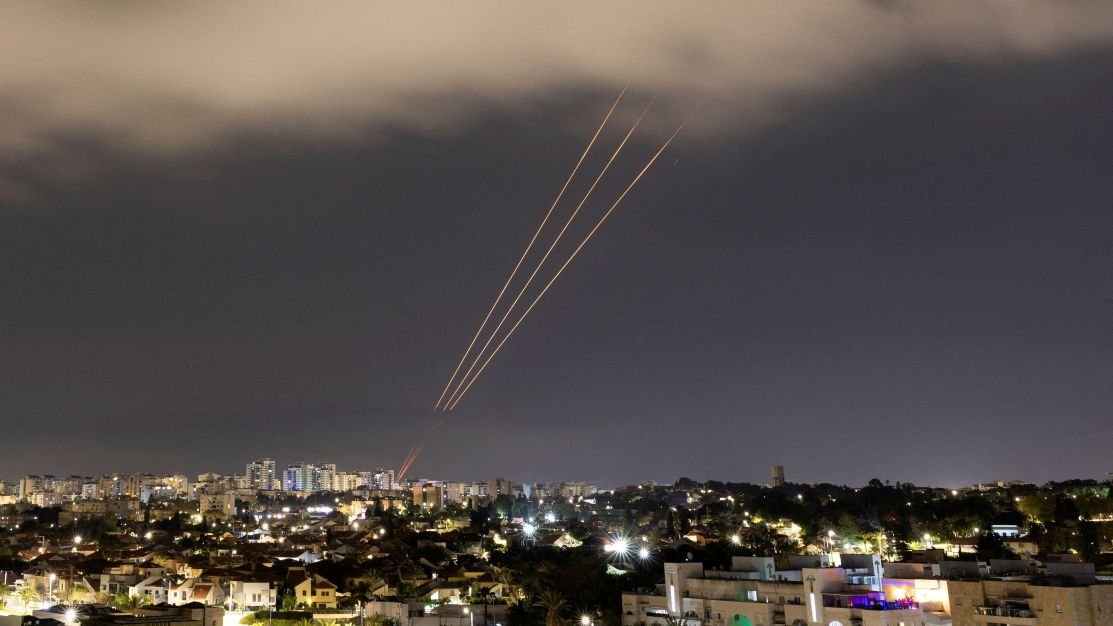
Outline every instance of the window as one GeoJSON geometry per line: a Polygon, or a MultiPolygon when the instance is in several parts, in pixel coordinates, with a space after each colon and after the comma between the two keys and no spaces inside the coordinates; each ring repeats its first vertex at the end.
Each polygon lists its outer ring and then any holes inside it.
{"type": "Polygon", "coordinates": [[[1062,605],[1057,603],[1055,606],[1055,612],[1058,613],[1062,613],[1063,611],[1062,609],[1062,605]]]}

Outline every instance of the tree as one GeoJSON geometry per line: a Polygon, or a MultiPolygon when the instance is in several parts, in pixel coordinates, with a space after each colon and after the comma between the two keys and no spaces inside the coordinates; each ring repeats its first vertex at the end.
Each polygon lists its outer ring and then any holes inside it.
{"type": "Polygon", "coordinates": [[[75,587],[70,591],[68,601],[69,604],[87,604],[92,597],[92,592],[87,589],[80,587],[75,587]]]}
{"type": "Polygon", "coordinates": [[[282,595],[280,605],[282,611],[287,612],[295,610],[297,603],[296,597],[291,593],[288,592],[282,595]]]}
{"type": "Polygon", "coordinates": [[[373,599],[374,595],[374,590],[380,586],[383,582],[382,575],[376,570],[368,570],[364,576],[352,585],[350,587],[350,601],[362,605],[373,599]]]}
{"type": "Polygon", "coordinates": [[[150,604],[150,597],[146,595],[132,595],[125,593],[119,593],[112,597],[112,605],[116,608],[123,611],[133,612],[137,609],[150,604]]]}
{"type": "Polygon", "coordinates": [[[545,621],[545,626],[560,626],[562,613],[567,607],[567,602],[564,597],[560,593],[550,589],[545,589],[538,595],[537,600],[538,604],[546,610],[545,621]]]}
{"type": "Polygon", "coordinates": [[[25,605],[28,605],[41,600],[42,594],[38,588],[31,586],[25,586],[18,591],[17,594],[21,599],[25,605]]]}
{"type": "Polygon", "coordinates": [[[1002,539],[997,535],[991,532],[984,532],[977,538],[976,545],[976,554],[979,559],[987,561],[991,559],[1012,559],[1016,558],[1016,554],[1009,550],[1002,539]]]}

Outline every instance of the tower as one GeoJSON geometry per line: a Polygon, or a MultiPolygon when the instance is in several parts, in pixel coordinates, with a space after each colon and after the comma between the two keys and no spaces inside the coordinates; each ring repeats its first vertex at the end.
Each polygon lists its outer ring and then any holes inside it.
{"type": "Polygon", "coordinates": [[[772,465],[772,486],[774,488],[783,486],[785,482],[784,467],[781,465],[772,465]]]}

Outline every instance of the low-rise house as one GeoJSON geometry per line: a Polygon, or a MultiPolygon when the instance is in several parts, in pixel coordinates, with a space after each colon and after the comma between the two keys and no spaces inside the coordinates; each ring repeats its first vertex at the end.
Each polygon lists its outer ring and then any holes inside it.
{"type": "Polygon", "coordinates": [[[271,581],[247,576],[230,576],[229,581],[229,599],[234,611],[255,611],[269,608],[275,609],[278,595],[274,585],[271,581]]]}
{"type": "Polygon", "coordinates": [[[287,573],[286,587],[293,593],[299,606],[303,605],[308,608],[337,608],[337,586],[321,576],[314,574],[307,573],[304,567],[290,567],[287,573]]]}
{"type": "Polygon", "coordinates": [[[170,580],[161,576],[150,576],[137,583],[136,585],[129,587],[128,594],[132,596],[148,598],[150,604],[154,605],[166,603],[169,603],[169,595],[172,584],[170,580]]]}
{"type": "Polygon", "coordinates": [[[196,602],[208,605],[222,605],[225,599],[225,594],[222,588],[216,583],[205,581],[199,578],[190,578],[175,585],[171,585],[168,596],[168,605],[184,605],[192,602],[196,602]]]}

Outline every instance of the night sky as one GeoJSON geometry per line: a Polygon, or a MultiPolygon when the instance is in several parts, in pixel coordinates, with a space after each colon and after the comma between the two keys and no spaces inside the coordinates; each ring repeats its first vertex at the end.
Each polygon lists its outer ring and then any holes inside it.
{"type": "Polygon", "coordinates": [[[0,170],[0,479],[29,473],[240,472],[252,458],[330,462],[350,470],[399,466],[411,445],[428,435],[428,446],[410,475],[442,479],[589,480],[605,486],[678,477],[767,482],[771,463],[784,464],[789,481],[861,484],[873,477],[947,486],[1002,479],[1104,478],[1113,466],[1113,6],[1108,3],[865,3],[701,4],[701,14],[674,15],[675,5],[612,5],[545,15],[527,5],[463,4],[433,15],[337,3],[331,15],[299,15],[294,5],[8,4],[0,15],[0,170]],[[638,134],[584,212],[597,218],[670,130],[698,105],[696,117],[545,297],[454,412],[442,420],[431,408],[484,312],[607,108],[627,81],[631,88],[574,190],[582,191],[639,110],[656,94],[646,132],[638,134]]]}

